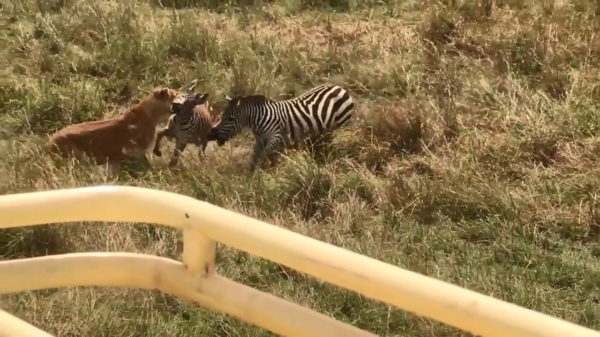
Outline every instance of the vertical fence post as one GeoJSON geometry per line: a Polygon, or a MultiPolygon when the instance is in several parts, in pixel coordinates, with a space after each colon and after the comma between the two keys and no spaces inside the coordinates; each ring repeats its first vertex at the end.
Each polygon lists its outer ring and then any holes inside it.
{"type": "Polygon", "coordinates": [[[215,267],[216,247],[216,243],[201,232],[201,231],[192,229],[190,226],[183,229],[183,263],[189,273],[194,276],[201,276],[205,277],[211,275],[214,271],[215,267]]]}

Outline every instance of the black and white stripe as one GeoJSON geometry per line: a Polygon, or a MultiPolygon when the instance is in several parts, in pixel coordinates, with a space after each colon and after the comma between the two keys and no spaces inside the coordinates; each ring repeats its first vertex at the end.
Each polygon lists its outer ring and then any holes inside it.
{"type": "Polygon", "coordinates": [[[174,153],[169,165],[172,166],[176,165],[179,157],[188,144],[193,144],[199,147],[203,155],[208,143],[207,137],[212,127],[212,116],[210,112],[212,109],[208,101],[209,93],[201,94],[193,94],[193,90],[195,86],[195,80],[192,86],[188,89],[188,93],[173,102],[171,108],[173,112],[169,119],[166,127],[157,133],[155,142],[154,153],[157,156],[162,156],[160,149],[160,143],[163,137],[176,142],[174,153]]]}
{"type": "Polygon", "coordinates": [[[260,95],[227,97],[229,103],[222,114],[220,122],[214,126],[208,139],[217,141],[218,145],[222,145],[227,141],[245,128],[251,128],[256,138],[252,160],[252,170],[261,164],[265,156],[274,150],[292,146],[292,141],[296,142],[307,136],[319,136],[327,134],[334,130],[347,125],[352,121],[354,104],[352,99],[348,92],[339,86],[330,84],[325,84],[316,87],[294,98],[280,101],[275,101],[260,95]]]}

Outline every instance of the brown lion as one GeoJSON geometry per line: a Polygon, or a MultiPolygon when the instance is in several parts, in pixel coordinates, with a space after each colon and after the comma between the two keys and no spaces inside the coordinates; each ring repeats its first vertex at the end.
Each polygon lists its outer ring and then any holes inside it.
{"type": "Polygon", "coordinates": [[[146,156],[146,152],[154,143],[156,129],[158,124],[167,120],[171,112],[171,105],[175,99],[182,95],[177,90],[165,88],[155,90],[152,94],[148,95],[120,116],[105,120],[86,122],[67,126],[53,135],[47,146],[48,151],[63,158],[73,157],[80,160],[85,156],[91,159],[98,165],[109,165],[111,169],[116,169],[124,163],[139,159],[149,166],[149,162],[146,156]]]}

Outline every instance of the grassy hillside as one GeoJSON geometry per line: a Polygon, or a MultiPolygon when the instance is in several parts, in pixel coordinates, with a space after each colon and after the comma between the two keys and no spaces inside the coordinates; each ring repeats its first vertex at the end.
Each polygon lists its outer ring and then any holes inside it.
{"type": "MultiPolygon", "coordinates": [[[[254,1],[199,1],[187,8],[184,1],[92,1],[24,0],[4,3],[0,86],[0,190],[9,193],[104,184],[122,184],[155,188],[188,195],[399,266],[600,330],[600,171],[597,164],[600,153],[600,7],[592,0],[536,1],[498,0],[494,7],[461,0],[462,5],[413,1],[288,0],[254,1]],[[217,113],[223,107],[225,95],[260,93],[279,98],[290,97],[326,81],[342,85],[351,92],[366,123],[338,133],[327,159],[293,151],[280,165],[255,175],[248,174],[250,139],[247,134],[218,149],[211,160],[201,161],[190,146],[177,169],[167,170],[172,143],[161,158],[150,158],[154,168],[139,180],[123,175],[114,180],[92,167],[73,165],[61,168],[51,166],[39,147],[49,134],[68,124],[116,115],[157,86],[178,87],[197,77],[199,90],[209,92],[217,113]]],[[[265,331],[156,292],[115,289],[76,288],[52,290],[1,296],[1,307],[58,336],[269,336],[265,331]]],[[[383,336],[467,336],[455,329],[396,310],[240,252],[225,248],[220,251],[218,271],[230,278],[302,304],[383,336]]],[[[0,252],[6,259],[78,251],[130,251],[179,258],[177,233],[168,229],[143,225],[83,223],[0,231],[0,252]]]]}

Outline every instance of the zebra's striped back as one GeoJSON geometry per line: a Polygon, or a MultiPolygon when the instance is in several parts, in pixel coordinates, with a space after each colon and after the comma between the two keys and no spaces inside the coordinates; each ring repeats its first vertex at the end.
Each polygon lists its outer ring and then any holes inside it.
{"type": "MultiPolygon", "coordinates": [[[[349,93],[338,85],[325,84],[316,87],[301,95],[290,100],[298,102],[296,109],[300,112],[292,115],[304,115],[308,114],[312,118],[311,123],[307,128],[299,128],[297,123],[296,129],[316,135],[345,126],[351,121],[353,114],[354,103],[349,93]],[[303,107],[308,110],[302,110],[303,107]]],[[[294,122],[290,122],[290,127],[294,126],[294,122]]]]}

